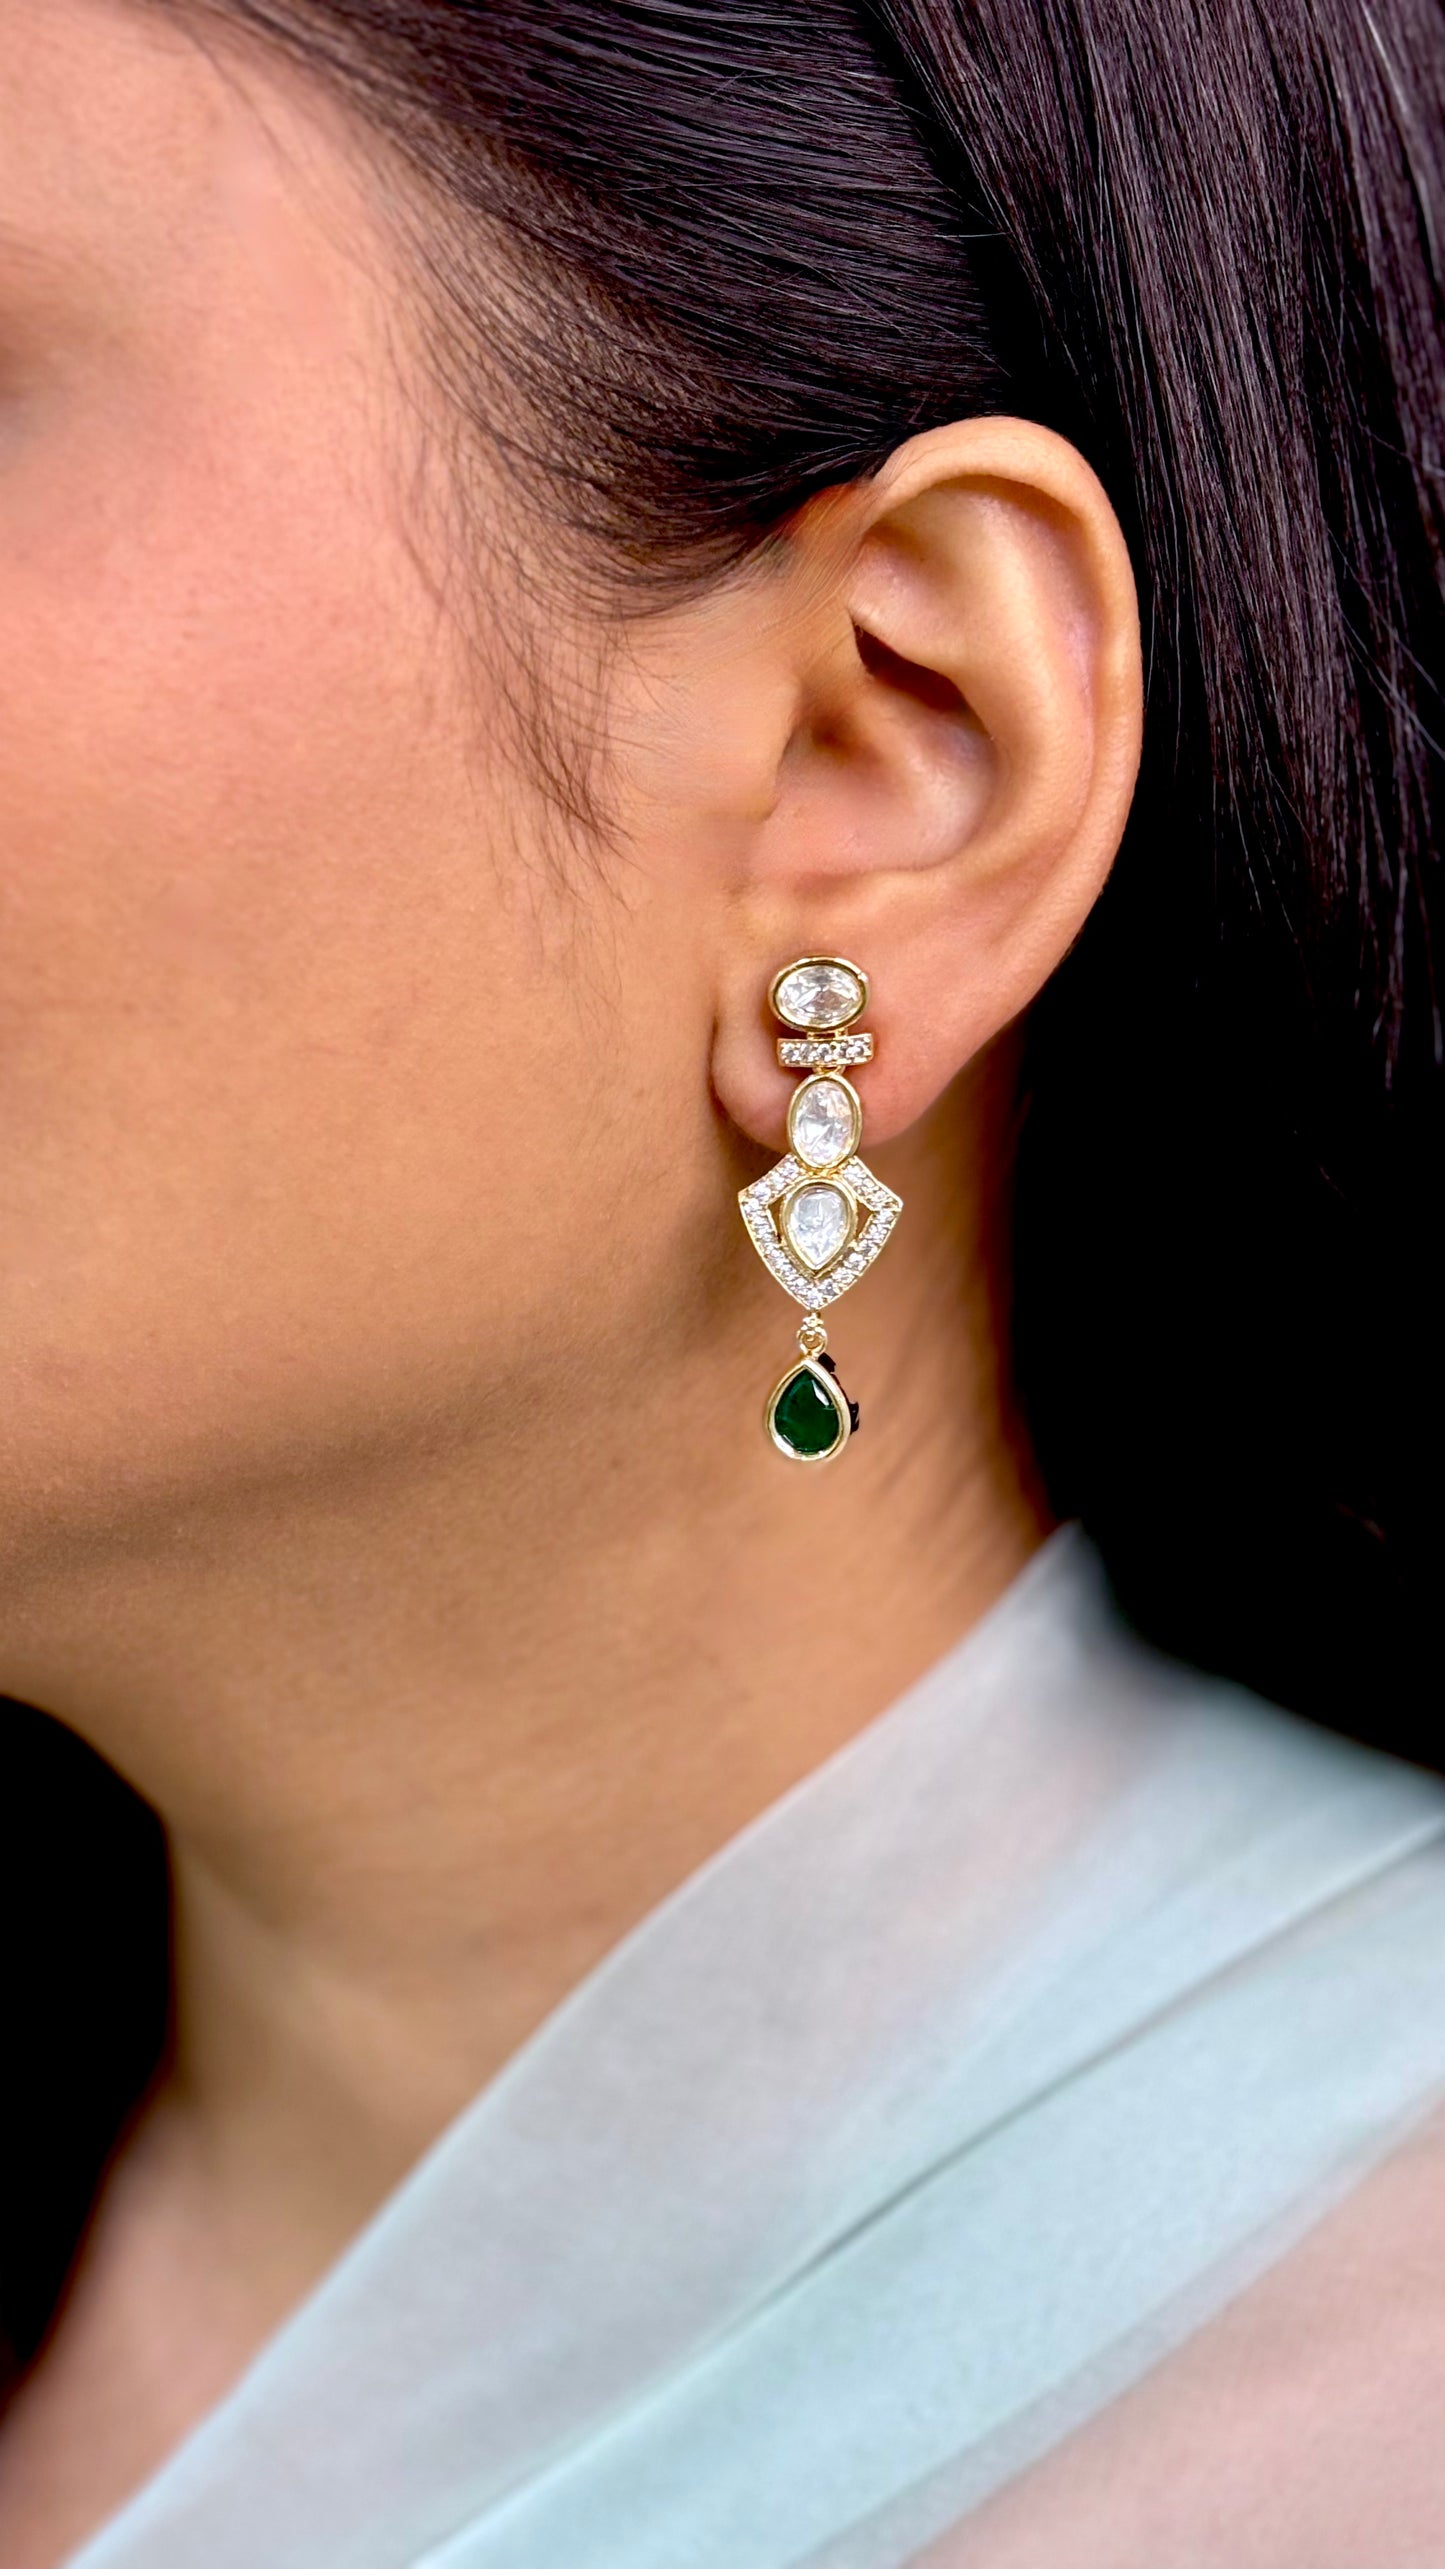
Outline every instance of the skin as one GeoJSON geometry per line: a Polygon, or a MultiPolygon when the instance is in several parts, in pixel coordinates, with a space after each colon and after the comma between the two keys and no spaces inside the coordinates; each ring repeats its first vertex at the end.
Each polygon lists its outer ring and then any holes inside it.
{"type": "Polygon", "coordinates": [[[554,583],[543,635],[506,558],[552,578],[549,547],[478,453],[465,538],[449,473],[457,434],[419,359],[416,296],[370,150],[298,76],[115,0],[0,0],[0,910],[1,1687],[70,1721],[154,1801],[169,1827],[178,1895],[175,2059],[112,2169],[61,2321],[0,2433],[0,2549],[10,2569],[46,2569],[116,2505],[223,2389],[435,2134],[615,1939],[738,1827],[876,1714],[1002,1592],[1047,1524],[1010,1413],[996,1327],[1019,1019],[1087,917],[1118,846],[1136,766],[1142,680],[1132,574],[1108,500],[1075,452],[1030,423],[975,419],[910,441],[873,483],[815,505],[776,557],[686,606],[601,633],[554,583]],[[812,951],[857,955],[874,977],[864,1149],[908,1204],[898,1241],[839,1312],[833,1343],[867,1429],[836,1473],[790,1470],[760,1436],[761,1397],[790,1356],[796,1319],[743,1236],[733,1197],[779,1150],[787,1095],[763,998],[779,963],[812,951]],[[583,700],[608,747],[606,838],[563,821],[514,733],[507,675],[542,652],[560,711],[583,700]]]}

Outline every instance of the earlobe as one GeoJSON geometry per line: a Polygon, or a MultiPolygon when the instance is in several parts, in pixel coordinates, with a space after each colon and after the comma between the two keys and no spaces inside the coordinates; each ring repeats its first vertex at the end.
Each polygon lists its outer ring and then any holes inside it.
{"type": "Polygon", "coordinates": [[[737,956],[752,987],[722,1016],[715,1074],[725,1105],[758,1139],[773,1142],[786,1094],[757,1018],[757,993],[779,955],[806,950],[856,953],[874,975],[881,1054],[869,1080],[870,1130],[881,1139],[913,1122],[972,1055],[1028,1005],[1078,933],[1106,878],[1124,826],[1138,761],[1143,683],[1134,585],[1122,534],[1097,477],[1066,442],[1029,422],[984,418],[928,433],[903,447],[858,501],[854,539],[836,574],[833,621],[798,679],[799,713],[741,899],[737,956]]]}

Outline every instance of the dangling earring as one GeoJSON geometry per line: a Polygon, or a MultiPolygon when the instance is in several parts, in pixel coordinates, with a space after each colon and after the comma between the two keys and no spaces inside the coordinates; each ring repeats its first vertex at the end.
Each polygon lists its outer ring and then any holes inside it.
{"type": "Polygon", "coordinates": [[[874,1036],[854,1026],[868,1004],[869,981],[860,967],[839,957],[803,957],[780,969],[770,985],[768,1004],[791,1033],[776,1039],[780,1065],[806,1073],[790,1100],[787,1118],[788,1153],[738,1196],[744,1222],[765,1266],[806,1311],[796,1338],[801,1355],[774,1384],[764,1414],[773,1445],[791,1460],[817,1464],[839,1454],[858,1430],[859,1412],[838,1383],[821,1311],[855,1284],[877,1258],[901,1210],[901,1199],[877,1179],[857,1155],[862,1133],[863,1105],[846,1072],[873,1059],[874,1036]]]}

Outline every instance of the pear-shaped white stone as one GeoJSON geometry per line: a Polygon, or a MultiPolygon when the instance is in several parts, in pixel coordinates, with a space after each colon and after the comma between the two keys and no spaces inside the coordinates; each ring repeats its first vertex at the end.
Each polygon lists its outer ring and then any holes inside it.
{"type": "Polygon", "coordinates": [[[800,963],[783,975],[774,991],[774,1011],[787,1022],[801,1029],[830,1029],[847,1024],[865,1005],[865,989],[859,974],[845,962],[828,960],[800,963]]]}
{"type": "Polygon", "coordinates": [[[841,1187],[822,1180],[802,1186],[786,1200],[781,1216],[785,1241],[797,1259],[812,1274],[824,1269],[846,1244],[852,1227],[852,1208],[841,1187]]]}
{"type": "Polygon", "coordinates": [[[849,1083],[836,1077],[808,1079],[794,1094],[788,1118],[789,1143],[795,1156],[809,1169],[824,1170],[840,1166],[855,1150],[859,1136],[860,1118],[858,1100],[849,1083]]]}

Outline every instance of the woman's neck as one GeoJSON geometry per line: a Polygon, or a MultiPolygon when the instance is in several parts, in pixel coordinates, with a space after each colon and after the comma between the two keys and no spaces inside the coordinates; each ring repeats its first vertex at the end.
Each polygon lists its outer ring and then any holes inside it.
{"type": "Polygon", "coordinates": [[[77,2293],[123,2301],[156,2275],[204,2274],[224,2373],[303,2293],[428,2142],[616,1939],[752,1816],[836,1749],[950,1646],[1015,1576],[1045,1529],[999,1404],[984,1186],[960,1187],[972,1136],[987,1124],[976,1085],[889,1159],[908,1209],[901,1245],[839,1318],[834,1343],[866,1414],[855,1451],[821,1475],[777,1462],[761,1443],[761,1396],[792,1341],[787,1308],[739,1289],[738,1316],[635,1380],[559,1377],[526,1415],[482,1419],[412,1455],[230,1512],[223,1527],[190,1513],[126,1559],[30,1586],[3,1676],[79,1726],[155,1801],[170,1829],[178,1901],[175,2059],[116,2168],[77,2293]]]}

